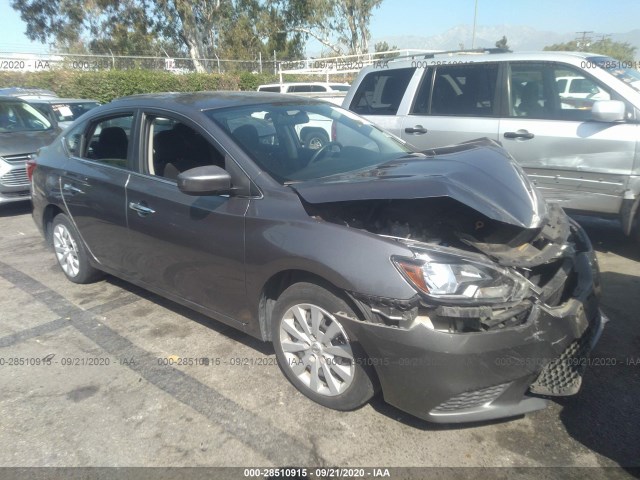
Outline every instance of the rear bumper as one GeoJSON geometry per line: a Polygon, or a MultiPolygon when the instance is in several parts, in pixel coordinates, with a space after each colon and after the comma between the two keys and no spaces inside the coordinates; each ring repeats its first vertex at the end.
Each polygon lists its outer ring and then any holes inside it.
{"type": "Polygon", "coordinates": [[[579,277],[576,296],[559,306],[550,307],[540,303],[534,305],[525,323],[517,327],[478,333],[453,334],[431,329],[424,323],[415,324],[410,328],[398,328],[354,320],[342,315],[338,315],[352,335],[358,340],[376,369],[387,402],[413,415],[432,422],[449,423],[481,421],[518,415],[544,408],[547,402],[533,393],[568,395],[575,393],[579,387],[585,362],[578,359],[576,355],[586,356],[600,337],[606,318],[599,309],[588,254],[577,254],[575,264],[579,277]],[[582,346],[576,350],[576,343],[582,346]]]}

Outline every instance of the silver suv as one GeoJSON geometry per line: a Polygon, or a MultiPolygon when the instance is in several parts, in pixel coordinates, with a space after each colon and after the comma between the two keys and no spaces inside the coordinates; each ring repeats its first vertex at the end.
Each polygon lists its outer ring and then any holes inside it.
{"type": "Polygon", "coordinates": [[[377,63],[362,70],[343,102],[343,106],[366,117],[418,148],[424,150],[487,136],[501,142],[549,200],[557,202],[567,210],[619,218],[626,234],[636,233],[640,240],[638,205],[640,201],[640,72],[630,63],[599,55],[579,52],[430,54],[377,63]],[[572,95],[566,83],[580,85],[578,94],[572,95]]]}
{"type": "Polygon", "coordinates": [[[40,147],[45,146],[55,139],[60,130],[53,125],[34,107],[22,100],[14,97],[6,97],[0,96],[0,205],[15,201],[30,200],[30,186],[26,170],[26,162],[40,147]]]}

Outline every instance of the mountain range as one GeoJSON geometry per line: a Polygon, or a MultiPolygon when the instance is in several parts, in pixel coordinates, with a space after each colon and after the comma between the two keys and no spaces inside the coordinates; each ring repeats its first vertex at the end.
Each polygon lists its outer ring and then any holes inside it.
{"type": "MultiPolygon", "coordinates": [[[[527,51],[542,50],[545,46],[575,40],[579,35],[575,32],[561,33],[541,30],[528,26],[518,25],[496,25],[492,26],[477,26],[474,47],[493,48],[498,40],[506,35],[509,48],[514,51],[527,51]]],[[[371,45],[385,40],[389,46],[395,46],[401,49],[411,48],[416,49],[453,50],[472,47],[472,25],[457,25],[440,34],[434,35],[418,35],[386,36],[374,38],[371,45]]],[[[613,41],[627,42],[638,49],[636,54],[640,59],[640,28],[624,33],[614,33],[609,36],[613,41]]],[[[591,36],[593,40],[599,40],[603,35],[596,31],[591,36]]],[[[429,31],[427,26],[425,33],[429,31]]]]}

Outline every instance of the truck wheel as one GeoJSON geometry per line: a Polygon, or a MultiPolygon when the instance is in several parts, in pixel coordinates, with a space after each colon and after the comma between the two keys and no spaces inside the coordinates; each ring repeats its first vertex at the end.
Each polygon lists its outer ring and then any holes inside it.
{"type": "Polygon", "coordinates": [[[317,131],[313,131],[305,135],[304,142],[307,147],[312,150],[317,150],[321,148],[328,143],[329,143],[329,139],[325,132],[317,131]]]}
{"type": "Polygon", "coordinates": [[[338,410],[352,410],[360,407],[368,402],[376,392],[377,378],[362,349],[333,313],[342,312],[355,316],[351,308],[341,299],[326,289],[314,284],[301,282],[293,285],[285,290],[277,301],[272,316],[272,337],[276,355],[280,368],[291,383],[305,396],[326,407],[338,410]]]}

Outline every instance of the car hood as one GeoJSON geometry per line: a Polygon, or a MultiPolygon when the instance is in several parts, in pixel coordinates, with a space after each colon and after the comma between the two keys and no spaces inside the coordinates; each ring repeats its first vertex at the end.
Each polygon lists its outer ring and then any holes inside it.
{"type": "Polygon", "coordinates": [[[499,144],[489,139],[480,139],[453,146],[436,149],[394,160],[367,170],[359,170],[290,185],[304,201],[312,204],[347,201],[449,197],[470,207],[492,219],[524,228],[539,228],[547,218],[547,210],[545,202],[530,182],[522,170],[499,144]]]}
{"type": "Polygon", "coordinates": [[[51,143],[58,135],[59,131],[55,129],[51,129],[46,131],[12,132],[0,133],[0,156],[21,154],[28,153],[34,153],[38,149],[51,143]]]}

